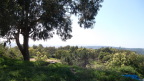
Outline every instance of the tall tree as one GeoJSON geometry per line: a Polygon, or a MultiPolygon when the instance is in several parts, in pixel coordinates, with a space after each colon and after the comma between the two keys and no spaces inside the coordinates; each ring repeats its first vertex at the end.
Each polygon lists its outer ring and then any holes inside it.
{"type": "Polygon", "coordinates": [[[15,40],[18,47],[22,54],[24,58],[24,60],[29,61],[29,54],[28,47],[29,38],[33,39],[34,41],[37,40],[46,40],[53,37],[54,34],[56,34],[60,36],[63,41],[64,39],[64,41],[71,38],[72,37],[71,33],[72,31],[70,15],[74,15],[77,16],[79,21],[78,22],[81,27],[86,28],[91,28],[95,22],[94,20],[101,5],[100,3],[104,1],[102,0],[0,0],[0,29],[1,37],[8,39],[9,43],[11,40],[15,40]],[[23,39],[23,44],[20,44],[20,35],[22,35],[23,39]]]}

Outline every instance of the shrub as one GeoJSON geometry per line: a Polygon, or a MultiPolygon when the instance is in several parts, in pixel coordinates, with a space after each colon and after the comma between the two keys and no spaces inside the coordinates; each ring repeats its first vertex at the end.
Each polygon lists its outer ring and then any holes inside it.
{"type": "Polygon", "coordinates": [[[46,61],[48,59],[47,56],[42,53],[39,52],[39,50],[36,54],[35,60],[36,59],[38,61],[46,61]]]}

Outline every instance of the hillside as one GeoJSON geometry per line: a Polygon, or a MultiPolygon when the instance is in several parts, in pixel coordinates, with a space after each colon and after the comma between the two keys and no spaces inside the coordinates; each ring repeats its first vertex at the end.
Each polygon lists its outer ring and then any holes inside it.
{"type": "Polygon", "coordinates": [[[126,50],[134,51],[139,54],[144,54],[144,48],[124,48],[122,49],[126,50]]]}
{"type": "Polygon", "coordinates": [[[86,69],[78,67],[70,66],[62,64],[57,63],[53,64],[51,64],[47,62],[39,62],[41,61],[33,62],[26,62],[18,60],[16,60],[5,58],[0,57],[0,72],[1,76],[0,77],[0,81],[136,81],[136,80],[129,78],[121,76],[123,74],[119,73],[110,71],[105,71],[90,69],[86,69]]]}
{"type": "Polygon", "coordinates": [[[3,47],[1,44],[0,49],[0,74],[3,76],[0,76],[0,81],[135,81],[135,79],[129,80],[127,80],[131,78],[126,78],[121,75],[136,75],[143,79],[144,75],[144,55],[141,55],[131,51],[126,50],[111,48],[90,49],[85,48],[76,46],[72,46],[58,47],[59,48],[53,47],[43,47],[42,45],[34,46],[33,46],[29,48],[31,60],[31,62],[29,62],[23,61],[22,54],[21,56],[20,52],[17,47],[10,48],[6,47],[3,47]],[[10,78],[5,78],[8,77],[10,78]]]}
{"type": "Polygon", "coordinates": [[[82,46],[87,48],[98,49],[103,48],[110,47],[122,50],[128,50],[133,51],[139,54],[144,54],[144,48],[128,48],[118,47],[106,46],[82,46]]]}

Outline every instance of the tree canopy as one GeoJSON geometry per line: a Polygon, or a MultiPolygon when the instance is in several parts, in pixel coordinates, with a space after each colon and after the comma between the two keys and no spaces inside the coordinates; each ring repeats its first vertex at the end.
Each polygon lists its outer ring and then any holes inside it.
{"type": "Polygon", "coordinates": [[[103,2],[103,0],[0,0],[0,32],[1,32],[0,36],[9,40],[7,41],[9,42],[14,39],[15,40],[16,40],[17,45],[19,48],[24,58],[24,60],[29,60],[28,42],[30,38],[34,40],[46,40],[53,37],[54,34],[56,34],[60,36],[62,40],[66,40],[71,38],[72,36],[71,34],[72,30],[71,23],[72,25],[71,19],[71,15],[73,15],[77,16],[78,20],[78,25],[79,23],[80,27],[87,28],[91,28],[95,22],[95,16],[97,15],[98,11],[101,6],[101,2],[103,2]],[[23,44],[20,44],[19,40],[19,36],[22,35],[24,39],[23,42],[23,44]]]}

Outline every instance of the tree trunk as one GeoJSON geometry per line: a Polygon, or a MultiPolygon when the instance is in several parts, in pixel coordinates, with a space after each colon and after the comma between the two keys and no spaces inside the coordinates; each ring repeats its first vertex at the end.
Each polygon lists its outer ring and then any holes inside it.
{"type": "Polygon", "coordinates": [[[23,45],[20,44],[19,35],[19,31],[18,29],[18,33],[15,35],[16,43],[19,49],[23,56],[24,61],[30,61],[29,52],[28,48],[29,48],[28,44],[29,38],[28,34],[24,34],[23,36],[24,40],[23,41],[23,45]]]}
{"type": "Polygon", "coordinates": [[[26,4],[22,5],[25,7],[22,12],[22,16],[23,16],[21,23],[23,24],[20,24],[20,28],[19,28],[17,33],[16,36],[16,41],[17,45],[21,52],[23,56],[24,61],[30,61],[29,50],[28,51],[29,47],[28,43],[29,41],[29,33],[30,29],[28,28],[30,28],[28,23],[29,19],[28,17],[29,13],[28,14],[29,10],[29,3],[30,5],[29,1],[26,0],[26,4]],[[23,43],[21,46],[19,39],[20,32],[23,36],[23,43]]]}
{"type": "Polygon", "coordinates": [[[28,35],[24,35],[24,39],[23,48],[24,51],[23,52],[24,61],[30,61],[29,52],[28,47],[29,49],[29,47],[28,43],[29,39],[28,35]]]}

